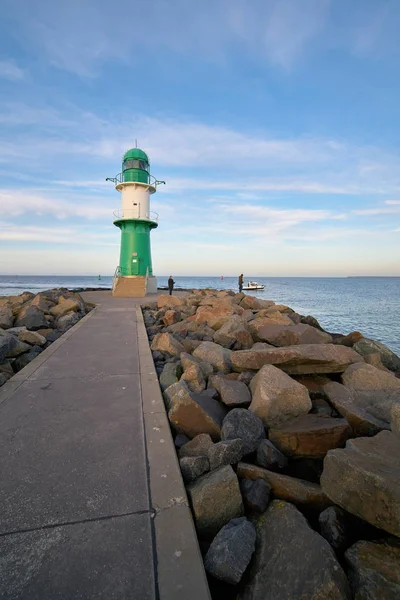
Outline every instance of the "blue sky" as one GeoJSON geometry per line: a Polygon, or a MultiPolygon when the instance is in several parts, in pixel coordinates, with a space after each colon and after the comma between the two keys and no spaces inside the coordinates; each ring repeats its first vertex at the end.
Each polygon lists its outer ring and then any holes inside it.
{"type": "Polygon", "coordinates": [[[45,0],[3,0],[0,30],[0,274],[112,274],[119,261],[119,231],[112,223],[112,211],[120,207],[120,195],[105,178],[120,172],[123,152],[137,142],[150,156],[153,175],[168,182],[152,198],[152,210],[159,213],[160,227],[152,232],[153,268],[158,275],[234,275],[241,272],[254,276],[400,275],[400,147],[399,124],[400,88],[400,5],[398,0],[166,0],[70,0],[64,3],[45,0]]]}

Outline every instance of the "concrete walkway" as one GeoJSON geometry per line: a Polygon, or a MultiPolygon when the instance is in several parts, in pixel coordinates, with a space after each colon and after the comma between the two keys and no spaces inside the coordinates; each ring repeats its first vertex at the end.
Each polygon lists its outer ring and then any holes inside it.
{"type": "Polygon", "coordinates": [[[113,298],[106,291],[85,294],[84,298],[101,304],[2,387],[0,394],[0,598],[29,600],[66,599],[202,600],[210,597],[187,501],[140,310],[133,299],[113,298]]]}

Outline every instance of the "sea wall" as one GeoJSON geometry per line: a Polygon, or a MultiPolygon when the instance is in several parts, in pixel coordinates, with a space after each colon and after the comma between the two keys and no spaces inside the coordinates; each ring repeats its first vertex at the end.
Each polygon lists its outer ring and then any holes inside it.
{"type": "Polygon", "coordinates": [[[64,288],[49,290],[36,294],[25,292],[17,296],[8,296],[0,297],[0,386],[21,370],[83,317],[95,307],[89,303],[85,303],[81,296],[64,288]]]}
{"type": "Polygon", "coordinates": [[[345,335],[325,331],[313,317],[299,315],[287,306],[228,291],[198,290],[182,298],[162,294],[156,303],[143,306],[144,319],[193,516],[213,598],[238,598],[242,600],[331,599],[392,599],[400,597],[400,359],[385,346],[356,332],[345,335]]]}

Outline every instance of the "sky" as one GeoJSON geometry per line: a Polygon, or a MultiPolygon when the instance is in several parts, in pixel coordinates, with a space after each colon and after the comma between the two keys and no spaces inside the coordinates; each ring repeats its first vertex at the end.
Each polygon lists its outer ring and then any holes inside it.
{"type": "Polygon", "coordinates": [[[154,274],[162,275],[337,276],[360,275],[400,275],[400,35],[400,3],[396,0],[142,0],[67,0],[3,0],[0,28],[0,274],[113,274],[119,259],[120,230],[113,225],[113,211],[119,209],[122,197],[106,179],[120,172],[123,153],[137,143],[150,157],[152,175],[167,182],[151,198],[151,209],[159,214],[159,227],[151,232],[154,274]]]}

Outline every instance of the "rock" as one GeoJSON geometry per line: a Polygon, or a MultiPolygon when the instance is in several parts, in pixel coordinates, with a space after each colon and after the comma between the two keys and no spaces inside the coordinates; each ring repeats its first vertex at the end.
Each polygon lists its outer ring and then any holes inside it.
{"type": "Polygon", "coordinates": [[[329,334],[311,326],[306,324],[289,325],[269,324],[271,325],[266,325],[259,331],[258,336],[261,339],[275,346],[289,346],[303,344],[325,344],[332,343],[332,338],[329,334]]]}
{"type": "MultiPolygon", "coordinates": [[[[368,392],[359,392],[336,382],[331,382],[324,386],[324,390],[330,402],[338,412],[340,414],[347,419],[355,436],[368,436],[373,435],[385,429],[389,429],[389,422],[374,415],[381,414],[382,408],[380,395],[368,392]],[[377,402],[378,408],[374,407],[377,402]]],[[[386,411],[390,409],[386,402],[384,405],[386,411]]],[[[393,391],[387,393],[386,396],[393,394],[393,391]]]]}
{"type": "Polygon", "coordinates": [[[265,327],[269,328],[272,324],[281,325],[287,325],[285,326],[293,325],[293,321],[291,320],[289,316],[276,311],[276,312],[268,314],[268,316],[256,318],[248,323],[248,327],[251,335],[256,342],[267,342],[266,336],[268,335],[268,329],[264,332],[265,327]]]}
{"type": "Polygon", "coordinates": [[[12,350],[8,352],[7,357],[8,358],[13,358],[17,357],[22,354],[32,350],[32,346],[21,341],[17,338],[16,339],[16,344],[14,345],[13,346],[12,350]]]}
{"type": "Polygon", "coordinates": [[[261,467],[242,462],[238,463],[237,473],[238,477],[250,479],[261,479],[265,480],[272,490],[274,497],[289,501],[304,507],[312,508],[318,510],[322,510],[331,505],[332,503],[323,491],[320,485],[271,471],[261,467]]]}
{"type": "Polygon", "coordinates": [[[398,434],[396,435],[400,435],[400,404],[393,404],[391,408],[391,428],[392,432],[398,434]]]}
{"type": "Polygon", "coordinates": [[[213,399],[208,396],[194,393],[189,390],[186,393],[181,390],[179,394],[174,395],[168,414],[170,422],[178,433],[185,433],[190,439],[201,433],[208,433],[214,441],[219,441],[221,434],[222,423],[226,414],[226,409],[223,408],[219,402],[213,399]]]}
{"type": "Polygon", "coordinates": [[[12,328],[14,319],[12,309],[8,306],[2,306],[4,307],[0,307],[0,328],[5,329],[7,329],[12,328]]]}
{"type": "Polygon", "coordinates": [[[301,316],[301,323],[307,324],[311,326],[321,330],[321,331],[325,331],[321,326],[318,321],[317,319],[312,316],[301,316]]]}
{"type": "Polygon", "coordinates": [[[33,345],[37,345],[41,346],[45,345],[46,341],[47,341],[45,337],[40,334],[36,331],[36,332],[26,330],[22,331],[18,334],[18,339],[22,342],[33,345]]]}
{"type": "Polygon", "coordinates": [[[228,303],[221,301],[220,304],[213,306],[200,306],[197,311],[195,317],[195,321],[198,323],[205,323],[214,330],[219,329],[234,314],[234,310],[232,305],[228,303]]]}
{"type": "Polygon", "coordinates": [[[247,583],[243,590],[238,596],[238,600],[350,600],[351,596],[346,577],[332,549],[323,537],[313,531],[302,514],[292,505],[285,502],[274,500],[269,506],[265,514],[261,516],[257,524],[257,548],[247,583]]]}
{"type": "Polygon", "coordinates": [[[278,366],[284,371],[290,374],[338,373],[342,372],[351,364],[359,362],[363,362],[359,354],[352,349],[342,346],[330,344],[304,344],[304,345],[275,348],[254,351],[253,349],[247,350],[233,351],[231,357],[233,370],[238,371],[257,370],[261,369],[264,365],[270,364],[278,366]]]}
{"type": "Polygon", "coordinates": [[[249,522],[245,517],[240,517],[232,520],[222,528],[212,542],[204,560],[204,566],[207,571],[216,578],[231,584],[238,584],[250,561],[251,557],[255,550],[256,532],[254,525],[249,522]]]}
{"type": "Polygon", "coordinates": [[[262,304],[259,299],[253,296],[248,295],[244,294],[244,296],[240,302],[240,306],[241,306],[245,309],[247,309],[258,310],[262,308],[262,304]]]}
{"type": "Polygon", "coordinates": [[[162,320],[165,325],[168,326],[172,325],[180,321],[181,319],[181,315],[179,311],[173,310],[172,311],[171,309],[166,311],[164,316],[162,320]]]}
{"type": "Polygon", "coordinates": [[[342,380],[343,384],[354,389],[359,390],[385,390],[394,389],[398,391],[400,390],[400,380],[394,376],[394,374],[390,372],[385,372],[369,364],[361,363],[349,366],[342,375],[342,380]]]}
{"type": "Polygon", "coordinates": [[[254,351],[259,350],[265,350],[274,348],[275,347],[270,344],[268,344],[264,342],[258,342],[254,343],[251,349],[254,351]]]}
{"type": "Polygon", "coordinates": [[[380,342],[376,341],[366,338],[364,338],[358,342],[353,346],[354,350],[358,352],[362,356],[375,352],[379,352],[383,365],[388,369],[397,373],[400,372],[400,358],[386,346],[380,342]]]}
{"type": "Polygon", "coordinates": [[[5,384],[8,380],[9,379],[5,373],[1,372],[0,373],[0,387],[5,384]]]}
{"type": "Polygon", "coordinates": [[[214,342],[227,348],[232,348],[233,346],[237,349],[251,348],[254,342],[246,324],[243,321],[243,317],[236,315],[232,315],[214,335],[214,342]]]}
{"type": "Polygon", "coordinates": [[[257,449],[256,463],[260,466],[272,470],[281,470],[286,468],[288,464],[288,460],[269,440],[265,439],[266,440],[261,440],[257,449]]]}
{"type": "Polygon", "coordinates": [[[163,394],[165,402],[166,407],[169,411],[174,402],[175,398],[185,397],[190,391],[188,386],[186,382],[182,381],[177,381],[179,382],[173,384],[164,390],[163,394]]]}
{"type": "Polygon", "coordinates": [[[13,336],[5,332],[4,333],[0,332],[0,364],[5,360],[7,356],[12,350],[12,349],[16,347],[18,343],[17,339],[13,336]]]}
{"type": "Polygon", "coordinates": [[[189,483],[193,481],[208,471],[209,471],[209,462],[207,457],[203,456],[187,456],[179,460],[180,467],[183,479],[185,483],[189,483]]]}
{"type": "Polygon", "coordinates": [[[345,346],[352,347],[363,338],[363,336],[360,332],[356,331],[354,331],[344,336],[343,336],[340,342],[340,344],[345,346]]]}
{"type": "Polygon", "coordinates": [[[52,306],[52,302],[42,293],[37,293],[33,298],[28,301],[28,305],[33,306],[35,306],[45,314],[48,314],[49,312],[50,307],[52,306]]]}
{"type": "Polygon", "coordinates": [[[65,314],[57,319],[57,329],[62,332],[66,331],[76,324],[80,319],[79,315],[75,312],[72,311],[65,314]]]}
{"type": "Polygon", "coordinates": [[[240,492],[238,480],[231,466],[227,465],[213,471],[201,477],[193,483],[189,484],[187,491],[191,502],[196,528],[199,535],[208,537],[216,535],[220,529],[232,519],[243,515],[243,504],[240,492]]]}
{"type": "Polygon", "coordinates": [[[28,329],[33,331],[38,330],[42,328],[47,328],[47,321],[45,317],[44,313],[35,306],[29,306],[27,307],[22,307],[17,316],[15,324],[18,327],[24,326],[28,329]]]}
{"type": "Polygon", "coordinates": [[[265,431],[262,421],[257,416],[246,409],[242,408],[233,408],[224,419],[221,434],[222,441],[237,439],[241,439],[243,443],[242,451],[244,456],[256,451],[261,440],[267,437],[265,431]]]}
{"type": "Polygon", "coordinates": [[[62,297],[60,297],[58,305],[52,307],[49,311],[52,316],[56,318],[62,317],[71,312],[77,312],[81,309],[80,304],[76,299],[72,298],[65,299],[62,297]]]}
{"type": "Polygon", "coordinates": [[[349,541],[349,527],[350,522],[348,514],[340,508],[336,506],[331,506],[320,513],[319,518],[320,533],[337,552],[341,553],[350,545],[351,541],[349,541]]]}
{"type": "Polygon", "coordinates": [[[40,354],[32,349],[29,349],[31,350],[20,355],[13,361],[12,366],[14,373],[16,373],[23,369],[26,366],[40,354]]]}
{"type": "Polygon", "coordinates": [[[250,392],[248,388],[244,383],[237,381],[233,381],[221,378],[220,383],[219,392],[221,397],[221,401],[229,407],[235,407],[249,405],[251,401],[251,396],[250,392]]]}
{"type": "Polygon", "coordinates": [[[231,369],[231,351],[220,346],[212,342],[203,342],[193,351],[193,356],[201,361],[209,364],[213,367],[215,372],[219,371],[227,374],[231,369]]]}
{"type": "Polygon", "coordinates": [[[175,447],[178,449],[179,449],[184,445],[190,441],[190,440],[186,435],[182,434],[178,434],[175,436],[174,443],[175,447]]]}
{"type": "Polygon", "coordinates": [[[321,485],[323,490],[330,499],[347,511],[361,518],[375,526],[400,537],[400,438],[389,431],[383,431],[372,437],[359,438],[348,441],[344,449],[337,449],[329,451],[324,461],[324,467],[321,479],[321,485]]]}
{"type": "Polygon", "coordinates": [[[206,380],[213,375],[214,371],[213,367],[209,363],[199,360],[196,358],[185,352],[180,355],[180,358],[184,371],[188,369],[193,365],[198,365],[202,371],[205,379],[206,380]]]}
{"type": "Polygon", "coordinates": [[[179,356],[184,350],[183,345],[174,338],[172,334],[168,333],[157,333],[154,338],[151,344],[151,351],[159,351],[169,355],[170,356],[179,356]]]}
{"type": "Polygon", "coordinates": [[[329,450],[336,448],[343,447],[351,434],[351,430],[347,419],[338,419],[320,415],[309,414],[290,420],[275,428],[270,429],[268,435],[271,442],[282,452],[288,457],[303,458],[323,458],[329,450]]]}
{"type": "Polygon", "coordinates": [[[6,379],[7,380],[11,378],[14,374],[14,370],[13,372],[11,361],[7,360],[1,363],[0,364],[0,372],[6,379]]]}
{"type": "Polygon", "coordinates": [[[224,465],[235,464],[239,462],[243,455],[243,443],[241,439],[234,439],[232,440],[222,441],[211,446],[208,451],[208,457],[210,465],[210,471],[224,465]]]}
{"type": "Polygon", "coordinates": [[[258,416],[266,427],[273,427],[283,423],[297,416],[308,413],[312,409],[312,404],[307,389],[289,376],[281,370],[271,365],[264,365],[251,381],[250,387],[252,394],[252,401],[250,405],[249,410],[258,416]]]}
{"type": "Polygon", "coordinates": [[[163,294],[157,297],[157,306],[159,309],[164,308],[172,308],[176,306],[181,306],[183,303],[182,299],[181,299],[176,296],[167,294],[163,294]]]}
{"type": "Polygon", "coordinates": [[[249,479],[240,479],[240,488],[245,506],[252,511],[261,513],[265,511],[268,505],[271,493],[271,489],[267,482],[262,479],[257,479],[253,480],[249,479]]]}
{"type": "Polygon", "coordinates": [[[208,457],[208,453],[210,449],[214,446],[214,444],[209,434],[199,434],[189,441],[183,445],[180,449],[178,453],[179,458],[203,456],[208,457]]]}
{"type": "Polygon", "coordinates": [[[191,390],[195,392],[200,393],[206,388],[206,383],[203,372],[199,364],[193,364],[186,368],[181,378],[183,380],[187,382],[188,386],[191,390]]]}
{"type": "Polygon", "coordinates": [[[20,332],[21,333],[23,331],[27,331],[27,328],[24,326],[20,327],[14,327],[7,329],[6,333],[9,334],[15,335],[17,338],[20,332]]]}
{"type": "Polygon", "coordinates": [[[249,371],[240,373],[237,379],[237,381],[239,381],[245,383],[248,387],[255,374],[249,371]]]}
{"type": "Polygon", "coordinates": [[[179,361],[174,363],[165,363],[162,372],[160,376],[160,388],[164,391],[169,387],[178,382],[182,372],[182,370],[179,361]]]}
{"type": "Polygon", "coordinates": [[[345,555],[346,561],[349,567],[349,579],[355,600],[398,600],[400,597],[400,547],[384,543],[377,543],[361,540],[348,549],[345,555]]]}

